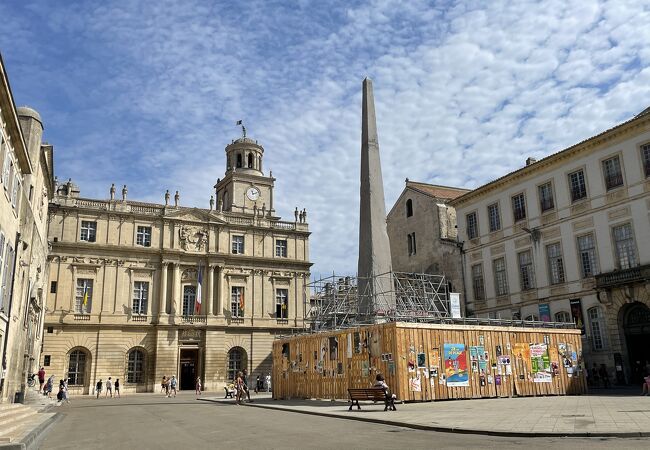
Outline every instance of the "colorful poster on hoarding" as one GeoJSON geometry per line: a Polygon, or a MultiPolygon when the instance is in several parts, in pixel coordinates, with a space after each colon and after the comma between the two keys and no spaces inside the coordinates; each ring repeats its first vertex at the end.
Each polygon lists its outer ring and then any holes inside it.
{"type": "Polygon", "coordinates": [[[465,348],[465,344],[444,344],[444,359],[446,380],[446,384],[451,387],[465,386],[469,386],[469,379],[467,361],[467,354],[465,348]]]}
{"type": "Polygon", "coordinates": [[[470,357],[472,369],[473,372],[478,372],[479,369],[485,371],[487,367],[487,363],[486,354],[484,346],[470,346],[470,357]]]}
{"type": "Polygon", "coordinates": [[[534,382],[543,382],[548,383],[552,381],[551,367],[547,344],[530,344],[530,350],[531,364],[534,382]]]}
{"type": "Polygon", "coordinates": [[[586,332],[586,329],[582,312],[581,299],[570,299],[570,308],[573,321],[576,325],[576,327],[580,329],[583,336],[586,332]]]}
{"type": "Polygon", "coordinates": [[[548,303],[540,303],[539,306],[539,316],[541,321],[546,322],[551,322],[551,320],[550,307],[548,303]]]}

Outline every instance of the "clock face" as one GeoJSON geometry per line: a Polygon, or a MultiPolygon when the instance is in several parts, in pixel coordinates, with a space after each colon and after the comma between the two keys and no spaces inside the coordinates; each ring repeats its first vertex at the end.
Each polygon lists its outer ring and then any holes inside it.
{"type": "Polygon", "coordinates": [[[248,198],[252,201],[256,201],[260,196],[260,190],[255,187],[251,187],[247,189],[246,194],[248,198]]]}

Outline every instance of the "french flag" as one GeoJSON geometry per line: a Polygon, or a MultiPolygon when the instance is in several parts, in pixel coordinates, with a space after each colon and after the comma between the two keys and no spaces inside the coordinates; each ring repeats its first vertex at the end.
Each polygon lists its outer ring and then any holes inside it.
{"type": "Polygon", "coordinates": [[[197,284],[196,297],[196,310],[197,314],[200,313],[201,308],[202,290],[202,268],[200,265],[198,268],[197,284]]]}

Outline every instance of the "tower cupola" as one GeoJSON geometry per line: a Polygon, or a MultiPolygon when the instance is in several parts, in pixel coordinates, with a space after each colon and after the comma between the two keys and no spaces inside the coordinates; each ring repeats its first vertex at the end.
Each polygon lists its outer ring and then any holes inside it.
{"type": "Polygon", "coordinates": [[[247,173],[263,176],[263,166],[262,164],[264,149],[256,140],[244,136],[233,141],[225,148],[226,156],[226,175],[232,171],[247,173]]]}

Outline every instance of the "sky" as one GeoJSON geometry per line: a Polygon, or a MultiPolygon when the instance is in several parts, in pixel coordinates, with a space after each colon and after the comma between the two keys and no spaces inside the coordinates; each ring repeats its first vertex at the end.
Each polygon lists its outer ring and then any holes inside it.
{"type": "Polygon", "coordinates": [[[265,147],[264,167],[276,177],[276,212],[292,222],[294,207],[306,208],[311,231],[310,244],[313,277],[356,273],[358,239],[361,84],[364,77],[373,78],[387,213],[404,188],[405,179],[472,189],[524,165],[527,157],[542,158],[627,120],[650,105],[650,8],[647,1],[461,1],[303,0],[221,1],[195,0],[119,1],[9,0],[0,2],[0,46],[17,106],[28,105],[39,111],[45,124],[44,138],[55,147],[55,173],[61,181],[72,178],[86,198],[108,198],[110,183],[129,186],[129,199],[162,203],[165,190],[180,191],[181,205],[208,208],[213,185],[225,172],[225,145],[241,135],[234,122],[243,119],[249,134],[265,147]]]}

